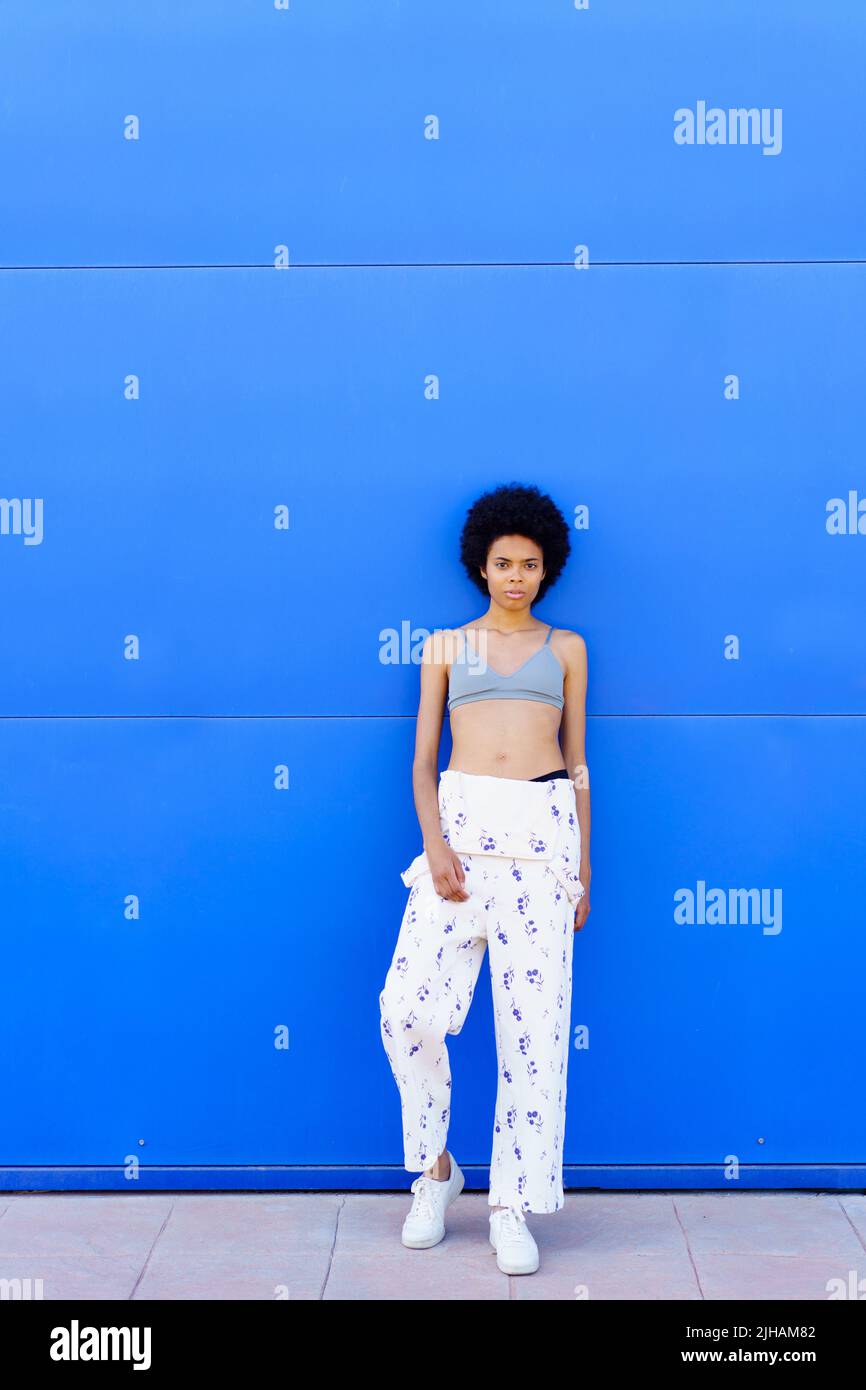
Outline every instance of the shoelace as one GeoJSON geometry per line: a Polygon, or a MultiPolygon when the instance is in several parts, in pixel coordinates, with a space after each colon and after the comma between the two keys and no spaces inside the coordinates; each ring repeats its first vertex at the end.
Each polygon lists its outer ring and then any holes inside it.
{"type": "Polygon", "coordinates": [[[411,1184],[411,1191],[415,1194],[411,1216],[421,1216],[427,1219],[434,1219],[436,1215],[436,1210],[432,1196],[433,1190],[432,1186],[433,1180],[422,1175],[411,1184]]]}
{"type": "Polygon", "coordinates": [[[526,1228],[525,1221],[513,1208],[509,1208],[500,1214],[500,1228],[507,1239],[521,1239],[526,1228]]]}

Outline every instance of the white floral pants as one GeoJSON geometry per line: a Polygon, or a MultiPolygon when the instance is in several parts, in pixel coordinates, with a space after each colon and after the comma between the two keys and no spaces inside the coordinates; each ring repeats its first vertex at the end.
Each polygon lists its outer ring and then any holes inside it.
{"type": "Polygon", "coordinates": [[[555,1212],[563,1206],[562,1165],[570,1023],[574,913],[583,888],[579,881],[580,839],[573,785],[567,778],[538,782],[482,776],[447,769],[440,774],[439,805],[442,834],[461,859],[469,899],[454,903],[437,895],[424,851],[401,875],[410,891],[394,953],[380,997],[381,1036],[401,1099],[405,1168],[411,1172],[426,1169],[445,1148],[450,1116],[451,1076],[446,1037],[462,1031],[485,952],[489,948],[498,1071],[488,1203],[536,1213],[555,1212]]]}

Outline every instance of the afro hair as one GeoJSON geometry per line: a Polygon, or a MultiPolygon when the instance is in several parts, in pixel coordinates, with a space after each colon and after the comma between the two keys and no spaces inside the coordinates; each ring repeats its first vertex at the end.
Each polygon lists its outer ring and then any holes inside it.
{"type": "Polygon", "coordinates": [[[542,549],[545,572],[535,601],[540,601],[548,589],[558,580],[571,551],[569,527],[562,513],[550,497],[535,486],[513,482],[482,494],[468,510],[460,540],[460,558],[469,577],[484,595],[489,594],[487,585],[480,568],[485,568],[490,548],[498,538],[504,535],[521,535],[533,541],[542,549]]]}

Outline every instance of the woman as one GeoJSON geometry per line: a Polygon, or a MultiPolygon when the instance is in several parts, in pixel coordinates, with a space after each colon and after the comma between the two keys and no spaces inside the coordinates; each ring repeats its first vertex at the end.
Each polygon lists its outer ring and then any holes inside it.
{"type": "Polygon", "coordinates": [[[583,637],[534,618],[531,608],[557,580],[570,552],[569,526],[554,502],[535,487],[510,484],[481,495],[467,515],[461,538],[461,559],[470,577],[489,601],[486,613],[461,628],[433,632],[424,643],[413,775],[414,800],[425,847],[401,877],[410,890],[394,953],[380,997],[381,1036],[401,1098],[405,1168],[423,1173],[413,1183],[414,1202],[403,1226],[403,1245],[426,1249],[444,1238],[446,1209],[464,1187],[463,1173],[445,1145],[450,1115],[451,1078],[445,1035],[461,1032],[485,952],[489,948],[498,1066],[498,1083],[490,1176],[490,1239],[503,1273],[530,1273],[538,1268],[538,1251],[524,1214],[558,1211],[563,1205],[562,1164],[570,1025],[573,933],[585,924],[589,911],[589,793],[584,744],[587,661],[583,637]],[[437,782],[438,752],[446,697],[453,741],[450,763],[437,782]]]}

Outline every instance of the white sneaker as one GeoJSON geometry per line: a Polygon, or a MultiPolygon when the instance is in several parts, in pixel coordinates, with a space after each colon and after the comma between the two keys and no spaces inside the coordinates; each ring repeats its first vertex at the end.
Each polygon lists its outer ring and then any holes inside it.
{"type": "Polygon", "coordinates": [[[501,1272],[508,1274],[528,1274],[536,1271],[539,1266],[538,1248],[522,1213],[515,1208],[508,1208],[494,1211],[490,1213],[490,1242],[497,1255],[497,1264],[501,1272]]]}
{"type": "Polygon", "coordinates": [[[437,1180],[423,1174],[412,1182],[411,1189],[414,1195],[413,1205],[403,1224],[401,1242],[409,1248],[426,1249],[438,1244],[445,1235],[445,1211],[463,1190],[465,1178],[451,1153],[447,1151],[450,1162],[450,1174],[448,1180],[437,1180]]]}

